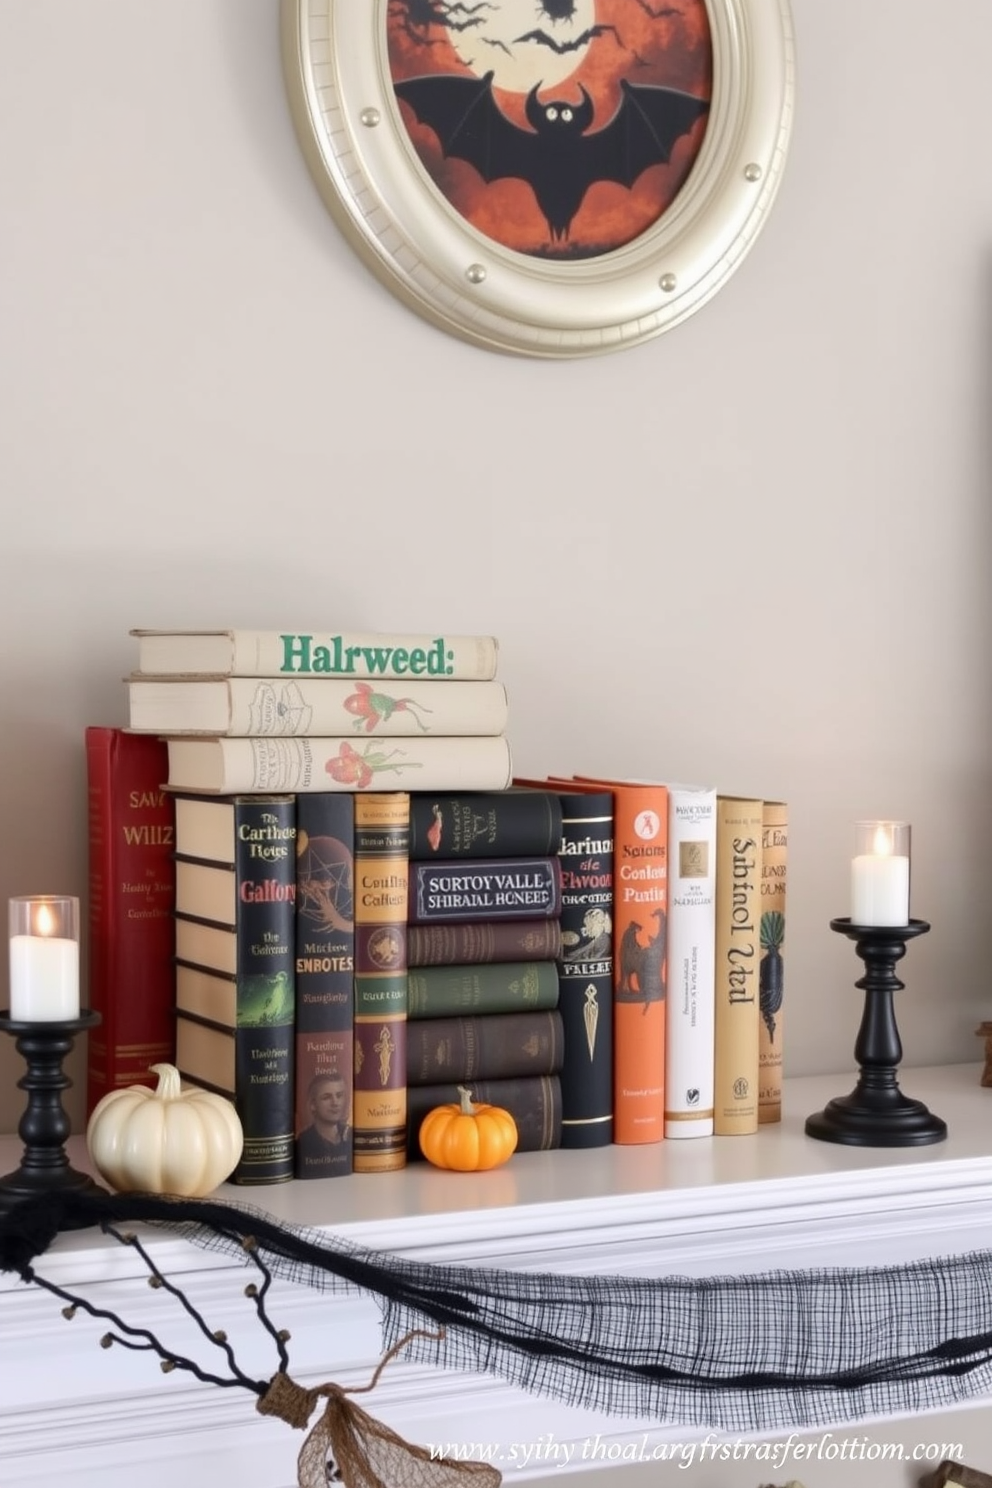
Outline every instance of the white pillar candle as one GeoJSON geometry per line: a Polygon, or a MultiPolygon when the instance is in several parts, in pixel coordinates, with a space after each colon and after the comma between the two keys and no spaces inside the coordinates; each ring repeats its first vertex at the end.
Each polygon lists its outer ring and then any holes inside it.
{"type": "Polygon", "coordinates": [[[906,926],[909,921],[910,858],[907,851],[900,851],[901,846],[908,846],[908,827],[903,823],[860,823],[859,828],[872,828],[870,851],[860,851],[852,861],[851,919],[853,924],[869,927],[906,926]],[[905,844],[899,839],[905,836],[905,844]]]}
{"type": "Polygon", "coordinates": [[[78,923],[78,900],[50,900],[40,898],[11,901],[11,930],[9,945],[10,982],[10,1017],[25,1022],[69,1021],[79,1018],[79,939],[63,932],[75,930],[78,923]]]}

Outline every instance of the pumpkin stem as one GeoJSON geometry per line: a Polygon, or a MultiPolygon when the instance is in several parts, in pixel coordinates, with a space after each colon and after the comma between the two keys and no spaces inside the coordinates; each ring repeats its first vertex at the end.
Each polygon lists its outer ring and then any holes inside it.
{"type": "Polygon", "coordinates": [[[464,1116],[472,1116],[476,1114],[476,1109],[472,1101],[472,1091],[467,1087],[458,1085],[457,1089],[460,1097],[460,1114],[464,1116]]]}
{"type": "Polygon", "coordinates": [[[165,1101],[170,1101],[179,1099],[181,1095],[181,1089],[179,1073],[175,1066],[167,1063],[160,1063],[150,1066],[150,1072],[158,1076],[158,1082],[155,1093],[156,1097],[165,1101]]]}

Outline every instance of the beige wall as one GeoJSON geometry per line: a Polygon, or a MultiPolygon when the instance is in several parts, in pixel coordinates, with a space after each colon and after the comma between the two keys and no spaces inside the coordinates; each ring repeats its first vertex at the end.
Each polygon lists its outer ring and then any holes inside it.
{"type": "MultiPolygon", "coordinates": [[[[852,820],[865,815],[901,815],[914,823],[914,911],[934,924],[908,956],[899,1007],[907,1064],[977,1057],[974,1028],[988,1013],[984,889],[989,816],[989,241],[987,58],[992,50],[992,6],[964,0],[939,27],[924,0],[794,0],[799,64],[796,129],[781,192],[754,251],[713,301],[679,328],[622,354],[558,364],[502,357],[466,346],[425,325],[389,295],[344,245],[315,191],[290,124],[278,57],[276,0],[0,0],[0,477],[4,522],[0,671],[0,894],[85,890],[84,724],[123,722],[122,676],[133,663],[129,626],[173,624],[476,630],[500,635],[518,769],[664,775],[790,799],[793,818],[787,1063],[795,1073],[850,1069],[859,1008],[853,952],[826,924],[847,909],[852,820]],[[762,571],[763,600],[750,618],[736,600],[742,571],[762,571]]],[[[20,1062],[7,1039],[0,1048],[0,1130],[15,1126],[20,1062]]]]}

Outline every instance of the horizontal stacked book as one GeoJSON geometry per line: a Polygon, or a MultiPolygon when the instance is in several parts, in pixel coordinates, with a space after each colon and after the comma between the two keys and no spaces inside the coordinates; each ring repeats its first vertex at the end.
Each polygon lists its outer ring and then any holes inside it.
{"type": "Polygon", "coordinates": [[[408,960],[407,1089],[409,1155],[417,1156],[419,1126],[434,1105],[457,1102],[460,1086],[470,1089],[473,1101],[501,1106],[515,1118],[519,1151],[554,1149],[561,1144],[562,1117],[561,1072],[564,1048],[556,958],[561,952],[561,873],[558,858],[563,813],[552,791],[510,790],[490,793],[412,793],[410,823],[410,877],[407,938],[408,960]]]}
{"type": "Polygon", "coordinates": [[[200,633],[137,631],[140,669],[127,679],[130,728],[167,737],[169,788],[217,793],[361,791],[367,789],[501,789],[511,776],[505,688],[495,680],[498,649],[493,637],[337,635],[321,638],[310,634],[239,631],[200,633]]]}

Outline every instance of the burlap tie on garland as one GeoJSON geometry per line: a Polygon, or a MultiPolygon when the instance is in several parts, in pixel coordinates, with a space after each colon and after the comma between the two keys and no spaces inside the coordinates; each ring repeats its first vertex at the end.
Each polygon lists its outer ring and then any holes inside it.
{"type": "Polygon", "coordinates": [[[333,1459],[343,1488],[499,1488],[503,1477],[497,1469],[482,1462],[435,1459],[424,1448],[410,1443],[362,1410],[348,1396],[373,1390],[384,1367],[414,1336],[433,1336],[416,1329],[398,1342],[380,1362],[368,1385],[347,1390],[331,1382],[310,1389],[300,1386],[282,1371],[273,1376],[266,1394],[256,1403],[258,1412],[279,1417],[295,1428],[305,1429],[320,1398],[327,1400],[322,1414],[311,1430],[298,1456],[297,1488],[328,1488],[328,1458],[333,1459]]]}

